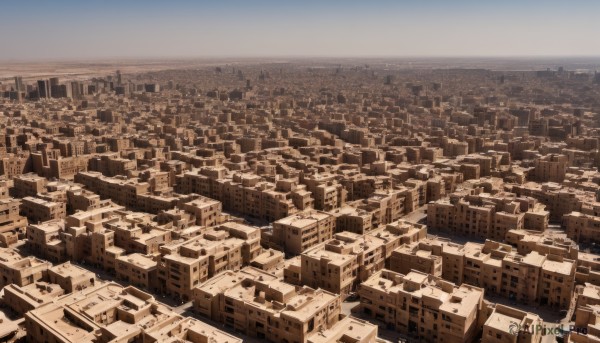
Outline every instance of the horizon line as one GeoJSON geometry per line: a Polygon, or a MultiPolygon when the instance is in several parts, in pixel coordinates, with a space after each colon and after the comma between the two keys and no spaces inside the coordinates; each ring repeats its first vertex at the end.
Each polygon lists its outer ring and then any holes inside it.
{"type": "Polygon", "coordinates": [[[5,63],[29,63],[52,62],[112,62],[120,60],[125,61],[165,61],[224,60],[240,59],[241,60],[254,60],[261,59],[265,60],[282,59],[294,59],[298,60],[309,59],[321,59],[325,60],[338,59],[362,59],[366,60],[381,59],[397,59],[401,60],[412,59],[431,59],[435,60],[452,59],[501,59],[509,60],[522,59],[533,60],[537,59],[541,60],[556,59],[588,59],[599,58],[598,63],[600,63],[600,54],[541,54],[537,55],[531,54],[517,54],[503,55],[483,54],[461,55],[457,54],[439,55],[418,54],[396,55],[317,55],[306,54],[256,55],[251,54],[239,55],[234,55],[224,54],[222,55],[170,56],[116,56],[94,57],[60,57],[38,58],[4,58],[0,57],[0,62],[5,63]]]}

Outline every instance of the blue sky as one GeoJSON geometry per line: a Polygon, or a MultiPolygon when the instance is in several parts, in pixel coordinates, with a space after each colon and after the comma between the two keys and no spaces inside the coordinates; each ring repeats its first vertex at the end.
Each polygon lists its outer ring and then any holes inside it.
{"type": "Polygon", "coordinates": [[[136,58],[141,57],[221,57],[290,56],[600,56],[600,22],[597,18],[600,10],[600,1],[590,0],[556,1],[552,0],[490,1],[485,0],[357,1],[349,0],[263,1],[195,1],[189,0],[157,1],[30,0],[0,2],[0,60],[136,58]]]}

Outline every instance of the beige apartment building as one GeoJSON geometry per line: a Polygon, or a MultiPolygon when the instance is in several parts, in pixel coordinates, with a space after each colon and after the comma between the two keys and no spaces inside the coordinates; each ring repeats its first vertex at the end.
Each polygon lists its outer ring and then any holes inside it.
{"type": "Polygon", "coordinates": [[[56,298],[66,294],[92,287],[96,284],[95,274],[82,268],[78,267],[67,262],[50,268],[44,276],[42,281],[36,281],[25,286],[21,286],[14,284],[10,284],[4,287],[4,293],[3,302],[13,311],[21,315],[43,305],[51,302],[56,298]]]}
{"type": "Polygon", "coordinates": [[[138,253],[132,253],[134,254],[125,255],[116,257],[115,270],[117,278],[126,282],[133,286],[138,287],[152,291],[156,291],[158,288],[158,269],[157,262],[151,258],[138,253]]]}
{"type": "MultiPolygon", "coordinates": [[[[41,174],[49,178],[68,179],[72,180],[77,173],[86,171],[88,166],[89,155],[82,155],[84,156],[61,157],[54,159],[49,159],[48,161],[49,165],[42,167],[41,174]]],[[[36,159],[36,154],[32,154],[32,159],[36,159]]],[[[36,166],[35,161],[33,166],[36,166]]],[[[39,170],[36,171],[40,174],[39,170]]]]}
{"type": "Polygon", "coordinates": [[[116,257],[126,253],[125,249],[115,246],[115,231],[107,229],[104,225],[111,223],[118,222],[122,217],[124,213],[122,207],[111,204],[96,209],[85,211],[80,211],[65,218],[65,231],[60,236],[65,245],[66,256],[73,261],[84,261],[93,265],[109,270],[114,271],[116,257]]]}
{"type": "Polygon", "coordinates": [[[26,197],[21,200],[20,211],[22,215],[28,218],[29,222],[34,223],[39,223],[51,220],[60,219],[64,219],[66,216],[66,203],[60,202],[48,201],[40,198],[26,197]]]}
{"type": "Polygon", "coordinates": [[[535,159],[533,172],[531,175],[532,180],[539,182],[555,182],[559,183],[564,181],[569,159],[564,155],[552,154],[548,154],[535,159]]]}
{"type": "MultiPolygon", "coordinates": [[[[108,271],[115,271],[116,258],[127,253],[126,249],[115,245],[115,231],[109,229],[103,226],[109,223],[117,222],[122,218],[118,213],[120,207],[107,207],[99,209],[77,213],[66,218],[66,231],[62,233],[66,248],[66,254],[70,259],[78,261],[84,261],[108,271]]],[[[146,248],[140,247],[140,250],[146,251],[146,248]]],[[[124,245],[129,249],[129,245],[124,245]]]]}
{"type": "Polygon", "coordinates": [[[49,268],[47,272],[47,278],[50,283],[59,285],[66,293],[71,293],[95,286],[97,281],[93,272],[68,262],[66,262],[49,268]]]}
{"type": "Polygon", "coordinates": [[[316,288],[321,288],[340,295],[344,297],[354,290],[359,283],[367,279],[374,273],[383,268],[385,263],[384,241],[376,237],[348,232],[336,233],[332,239],[308,249],[301,254],[301,284],[316,288]]]}
{"type": "Polygon", "coordinates": [[[577,212],[572,212],[563,216],[562,226],[568,237],[579,243],[585,243],[600,242],[600,216],[588,215],[577,212]]]}
{"type": "Polygon", "coordinates": [[[365,210],[356,208],[350,205],[346,205],[342,207],[327,212],[335,217],[336,227],[336,231],[340,232],[343,231],[353,232],[359,234],[364,234],[372,230],[373,226],[373,214],[365,210]]]}
{"type": "Polygon", "coordinates": [[[24,233],[27,226],[27,218],[20,216],[19,211],[20,204],[18,200],[10,198],[3,199],[0,199],[0,246],[3,246],[7,247],[15,243],[19,236],[23,236],[24,233]]]}
{"type": "Polygon", "coordinates": [[[262,251],[261,242],[261,230],[257,227],[234,222],[227,222],[220,225],[215,229],[218,231],[224,231],[228,233],[229,237],[236,238],[243,240],[242,247],[242,257],[243,263],[245,266],[259,256],[262,251]]]}
{"type": "Polygon", "coordinates": [[[340,184],[336,184],[332,182],[327,183],[318,185],[311,189],[309,185],[309,189],[314,197],[314,205],[315,209],[325,211],[329,211],[341,207],[345,203],[346,199],[346,190],[340,184]]]}
{"type": "Polygon", "coordinates": [[[29,152],[21,152],[17,154],[3,154],[0,158],[0,177],[5,180],[10,180],[19,175],[33,171],[29,152]]]}
{"type": "Polygon", "coordinates": [[[117,153],[106,153],[101,155],[94,157],[89,160],[89,170],[99,172],[106,176],[113,177],[111,176],[122,175],[126,176],[128,172],[134,171],[137,169],[137,165],[136,160],[132,160],[121,158],[119,158],[117,153]]]}
{"type": "Polygon", "coordinates": [[[191,201],[198,196],[194,194],[183,195],[177,194],[173,194],[169,192],[159,195],[155,195],[150,193],[140,194],[136,197],[136,204],[133,210],[156,214],[162,211],[171,209],[183,203],[191,201]]]}
{"type": "Polygon", "coordinates": [[[242,248],[245,243],[242,239],[230,236],[229,232],[222,230],[208,230],[202,236],[188,240],[179,248],[179,252],[182,256],[195,257],[208,256],[208,273],[210,277],[219,273],[225,270],[239,270],[245,263],[250,263],[250,261],[244,261],[242,254],[242,248]]]}
{"type": "Polygon", "coordinates": [[[126,180],[117,178],[106,177],[98,172],[80,172],[75,175],[75,182],[82,184],[89,190],[95,192],[103,199],[110,199],[117,204],[122,205],[128,208],[133,209],[137,208],[138,204],[138,196],[144,194],[148,193],[150,186],[147,182],[139,182],[134,179],[130,179],[126,180]]]}
{"type": "Polygon", "coordinates": [[[64,220],[53,220],[38,224],[27,225],[27,244],[37,255],[53,262],[59,263],[64,261],[68,258],[67,254],[66,245],[61,236],[64,231],[64,220]]]}
{"type": "Polygon", "coordinates": [[[12,284],[22,287],[43,279],[46,274],[48,269],[52,267],[51,263],[39,259],[31,256],[25,257],[19,254],[16,250],[8,248],[0,248],[0,289],[7,285],[12,284]]]}
{"type": "Polygon", "coordinates": [[[221,228],[215,228],[207,230],[199,236],[194,237],[186,241],[164,246],[158,267],[158,286],[161,291],[178,297],[182,299],[191,299],[193,288],[215,275],[228,270],[238,270],[252,262],[251,256],[258,256],[260,249],[258,237],[258,229],[235,223],[227,223],[221,228]]]}
{"type": "Polygon", "coordinates": [[[30,173],[17,176],[12,180],[14,184],[13,189],[14,196],[18,198],[22,198],[28,196],[34,197],[40,194],[45,192],[48,181],[46,178],[33,173],[30,173]]]}
{"type": "Polygon", "coordinates": [[[536,251],[543,255],[547,255],[550,254],[560,256],[574,260],[578,260],[579,252],[579,246],[571,239],[567,237],[567,234],[561,232],[551,231],[543,232],[522,230],[509,230],[505,238],[505,242],[517,248],[517,252],[522,255],[526,255],[531,252],[536,251]]]}
{"type": "Polygon", "coordinates": [[[576,304],[576,308],[582,308],[586,306],[596,305],[600,305],[600,286],[589,283],[585,283],[583,287],[578,290],[578,295],[576,304]]]}
{"type": "Polygon", "coordinates": [[[161,292],[177,297],[185,301],[191,300],[191,295],[193,288],[208,279],[208,263],[209,257],[205,255],[197,257],[189,257],[176,254],[169,254],[161,257],[158,266],[158,286],[161,292]]]}
{"type": "Polygon", "coordinates": [[[283,280],[287,283],[295,285],[302,285],[301,277],[302,273],[301,262],[301,256],[296,256],[289,259],[285,260],[284,265],[283,276],[283,280]]]}
{"type": "Polygon", "coordinates": [[[412,178],[407,180],[403,184],[406,189],[403,193],[407,194],[405,197],[408,202],[405,206],[408,212],[409,213],[426,204],[427,204],[427,184],[425,181],[412,178]]]}
{"type": "Polygon", "coordinates": [[[285,262],[285,254],[280,251],[272,249],[267,249],[257,256],[251,261],[250,266],[251,266],[264,271],[270,272],[273,274],[283,277],[283,274],[285,262]]]}
{"type": "MultiPolygon", "coordinates": [[[[292,215],[298,211],[293,199],[300,200],[307,197],[301,195],[306,191],[302,189],[296,189],[284,180],[280,180],[275,183],[264,181],[262,177],[249,173],[234,173],[229,176],[227,168],[220,166],[207,166],[197,170],[186,172],[181,176],[177,176],[175,189],[182,194],[196,193],[220,201],[224,209],[268,221],[274,221],[292,215]]],[[[301,204],[297,201],[301,207],[306,206],[301,204]]]]}
{"type": "Polygon", "coordinates": [[[496,294],[510,292],[504,295],[516,300],[528,302],[534,301],[537,290],[539,279],[539,272],[542,262],[542,256],[536,253],[532,258],[524,262],[523,268],[520,268],[519,260],[514,259],[509,255],[513,248],[508,245],[490,241],[486,241],[485,245],[471,242],[466,243],[461,251],[463,258],[463,282],[485,288],[489,292],[496,294]],[[507,261],[508,265],[505,273],[502,267],[504,258],[509,254],[507,261]],[[508,283],[505,279],[510,279],[512,288],[520,287],[518,293],[515,289],[508,290],[508,283]],[[528,266],[531,265],[531,274],[528,266]],[[516,275],[509,275],[509,272],[516,275]],[[520,294],[521,291],[526,294],[520,294]]]}
{"type": "Polygon", "coordinates": [[[314,332],[308,336],[307,343],[333,343],[342,342],[365,343],[375,343],[379,341],[377,334],[378,330],[378,326],[367,321],[348,316],[341,319],[331,327],[325,330],[318,332],[314,332]]]}
{"type": "Polygon", "coordinates": [[[232,343],[241,343],[242,339],[223,331],[219,330],[212,326],[199,320],[190,317],[172,316],[168,322],[162,325],[158,325],[147,330],[145,337],[150,343],[171,342],[177,342],[181,341],[195,343],[215,342],[232,343]]]}
{"type": "Polygon", "coordinates": [[[595,285],[600,285],[600,260],[598,259],[598,255],[584,252],[579,252],[577,258],[576,278],[575,279],[576,285],[584,285],[588,283],[595,285]]]}
{"type": "Polygon", "coordinates": [[[198,287],[194,292],[195,306],[197,311],[249,336],[274,342],[306,343],[312,333],[320,332],[332,327],[339,320],[341,301],[339,296],[320,289],[315,289],[290,285],[267,273],[253,268],[247,268],[238,272],[227,272],[216,276],[198,287]]]}
{"type": "Polygon", "coordinates": [[[486,241],[484,245],[470,242],[464,246],[464,269],[463,282],[482,287],[488,291],[527,304],[538,304],[561,308],[569,307],[574,288],[576,261],[554,255],[542,255],[536,251],[523,255],[519,254],[508,245],[490,241],[486,241]]]}
{"type": "Polygon", "coordinates": [[[435,244],[440,244],[442,247],[442,277],[446,280],[460,285],[463,281],[465,273],[465,246],[442,239],[437,239],[435,244]]]}
{"type": "MultiPolygon", "coordinates": [[[[374,193],[378,191],[382,191],[389,187],[389,177],[381,175],[372,176],[352,170],[347,172],[344,177],[340,182],[347,192],[347,200],[351,201],[363,199],[370,197],[374,193]]],[[[385,166],[382,164],[377,166],[380,166],[383,170],[385,166]]],[[[383,174],[382,170],[379,174],[383,174]]],[[[380,169],[374,167],[374,169],[380,169]]]]}
{"type": "Polygon", "coordinates": [[[545,205],[540,203],[536,203],[524,214],[524,223],[523,228],[528,230],[532,230],[536,231],[543,232],[548,228],[550,216],[550,212],[545,209],[545,205]]]}
{"type": "Polygon", "coordinates": [[[195,217],[190,213],[182,210],[178,208],[173,208],[175,209],[165,210],[159,212],[156,220],[159,225],[164,225],[168,223],[172,225],[174,239],[176,239],[183,235],[185,235],[183,231],[193,225],[196,221],[195,217]]]}
{"type": "Polygon", "coordinates": [[[9,284],[3,288],[4,296],[3,294],[2,302],[15,313],[21,316],[32,310],[50,302],[57,297],[62,296],[66,292],[58,285],[42,281],[37,281],[22,287],[15,284],[9,284]]]}
{"type": "Polygon", "coordinates": [[[518,199],[511,194],[501,194],[491,195],[487,193],[478,193],[480,194],[462,195],[455,194],[448,199],[439,200],[428,204],[427,213],[427,224],[430,229],[453,233],[473,237],[502,241],[510,229],[523,229],[526,221],[532,224],[531,229],[539,229],[543,231],[547,226],[548,212],[541,207],[529,207],[529,202],[518,199]]]}
{"type": "Polygon", "coordinates": [[[314,210],[309,210],[279,220],[274,222],[272,232],[264,234],[262,238],[267,246],[286,252],[288,254],[297,255],[310,248],[329,239],[331,239],[335,230],[336,221],[335,217],[325,212],[314,210]]]}
{"type": "Polygon", "coordinates": [[[134,215],[129,218],[127,214],[117,220],[109,221],[103,223],[102,227],[114,233],[114,242],[115,246],[122,248],[128,253],[155,254],[159,253],[159,249],[163,244],[167,244],[172,241],[171,231],[167,228],[158,226],[154,226],[152,222],[145,222],[145,216],[143,215],[138,218],[134,215]]]}
{"type": "Polygon", "coordinates": [[[427,237],[427,229],[426,225],[410,223],[405,221],[399,220],[376,229],[368,233],[368,236],[372,236],[383,241],[384,245],[384,258],[386,267],[389,267],[390,259],[392,252],[402,245],[419,241],[427,237]]]}
{"type": "Polygon", "coordinates": [[[101,207],[106,206],[110,200],[106,200],[102,201],[99,195],[93,192],[81,189],[74,188],[67,191],[67,212],[72,213],[78,211],[87,211],[97,209],[101,207]]]}
{"type": "Polygon", "coordinates": [[[575,211],[584,213],[586,207],[590,207],[596,203],[596,198],[593,193],[562,186],[562,184],[550,182],[541,184],[533,182],[528,182],[521,185],[513,185],[511,191],[515,193],[519,197],[523,196],[532,197],[536,199],[546,206],[546,209],[549,213],[549,220],[556,222],[561,222],[564,215],[568,214],[575,211]]]}
{"type": "Polygon", "coordinates": [[[569,332],[569,342],[578,343],[595,343],[599,341],[600,332],[597,327],[597,324],[600,320],[600,306],[596,305],[585,305],[587,306],[578,307],[575,311],[575,320],[574,327],[575,329],[569,332]]]}
{"type": "Polygon", "coordinates": [[[481,343],[536,343],[541,341],[543,331],[537,328],[543,326],[543,321],[538,315],[508,307],[497,303],[483,326],[482,338],[481,343]]]}
{"type": "MultiPolygon", "coordinates": [[[[406,214],[405,207],[405,203],[407,198],[405,194],[407,190],[397,189],[388,189],[386,190],[379,190],[372,193],[368,198],[353,204],[358,209],[371,214],[371,226],[374,228],[396,221],[406,214]]],[[[355,231],[353,232],[362,233],[355,231]]]]}
{"type": "Polygon", "coordinates": [[[153,168],[147,169],[137,174],[138,177],[141,182],[147,182],[149,185],[149,191],[157,194],[168,193],[173,189],[169,187],[171,183],[170,176],[169,172],[159,170],[156,166],[153,168]]]}
{"type": "Polygon", "coordinates": [[[406,335],[416,337],[423,342],[474,342],[480,331],[479,321],[484,311],[483,297],[484,291],[480,288],[464,284],[459,286],[430,275],[416,271],[412,271],[405,275],[387,270],[381,270],[362,283],[358,293],[360,297],[360,311],[370,317],[380,320],[406,335]]]}
{"type": "Polygon", "coordinates": [[[262,278],[264,281],[277,280],[277,276],[271,274],[267,272],[254,267],[246,267],[238,271],[234,271],[228,270],[216,275],[197,286],[193,290],[193,294],[194,310],[198,313],[219,322],[224,322],[224,314],[222,310],[224,305],[224,295],[227,290],[246,279],[257,279],[262,278]]]}
{"type": "Polygon", "coordinates": [[[462,284],[464,275],[464,246],[459,244],[453,243],[449,240],[436,237],[423,237],[418,240],[406,243],[392,251],[389,260],[386,265],[386,269],[404,274],[414,270],[440,277],[456,284],[462,284]]]}
{"type": "Polygon", "coordinates": [[[428,242],[421,241],[410,244],[406,244],[394,250],[391,254],[389,265],[392,271],[406,275],[412,270],[418,271],[438,277],[442,277],[442,246],[431,244],[428,242]]]}
{"type": "Polygon", "coordinates": [[[189,319],[185,319],[158,302],[149,294],[132,287],[123,287],[113,283],[108,283],[87,289],[80,293],[59,297],[53,302],[41,306],[25,314],[25,325],[27,332],[27,341],[34,342],[69,343],[82,342],[116,342],[139,341],[159,342],[173,341],[180,337],[189,337],[192,342],[204,342],[213,341],[238,343],[240,340],[206,324],[201,324],[189,319]],[[195,325],[200,325],[207,331],[198,330],[194,332],[195,325]],[[164,330],[167,326],[172,330],[164,330]]]}
{"type": "Polygon", "coordinates": [[[227,174],[228,169],[222,166],[216,167],[204,167],[198,170],[188,171],[183,174],[176,177],[176,191],[180,193],[195,193],[215,199],[219,200],[223,198],[222,190],[217,185],[216,180],[224,179],[227,174]]]}
{"type": "Polygon", "coordinates": [[[222,220],[221,214],[222,208],[221,202],[216,200],[204,197],[201,197],[189,202],[183,204],[182,209],[192,214],[196,219],[196,224],[204,227],[213,226],[219,224],[222,220]]]}
{"type": "Polygon", "coordinates": [[[447,280],[458,284],[465,283],[483,288],[488,292],[528,304],[539,304],[562,308],[568,308],[574,288],[577,264],[570,254],[556,255],[551,252],[556,251],[544,245],[539,248],[520,254],[509,245],[488,240],[483,244],[469,242],[464,245],[456,244],[443,239],[424,239],[423,240],[402,246],[395,250],[390,258],[390,270],[397,271],[414,270],[440,276],[447,280]]]}

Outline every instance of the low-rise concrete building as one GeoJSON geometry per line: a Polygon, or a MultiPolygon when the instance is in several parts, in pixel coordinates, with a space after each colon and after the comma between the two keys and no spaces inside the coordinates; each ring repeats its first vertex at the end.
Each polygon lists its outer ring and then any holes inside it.
{"type": "Polygon", "coordinates": [[[187,321],[157,301],[149,294],[132,287],[123,287],[113,283],[107,283],[93,288],[87,289],[80,293],[62,296],[50,303],[41,306],[26,313],[24,325],[27,331],[27,341],[40,342],[45,341],[57,343],[93,342],[100,340],[104,342],[115,341],[140,341],[150,336],[149,342],[164,342],[177,340],[179,335],[185,337],[189,336],[192,342],[204,342],[212,340],[236,343],[242,341],[206,324],[198,324],[208,330],[194,335],[193,325],[194,321],[187,321]],[[171,331],[162,331],[166,327],[170,327],[171,331]]]}
{"type": "Polygon", "coordinates": [[[436,342],[474,342],[480,331],[479,320],[484,311],[483,298],[484,291],[480,288],[464,284],[459,286],[430,275],[416,271],[412,271],[405,275],[387,270],[381,270],[370,277],[367,281],[363,282],[358,292],[360,299],[360,309],[365,315],[382,321],[403,334],[419,338],[419,341],[436,342]]]}
{"type": "Polygon", "coordinates": [[[152,291],[156,291],[158,288],[158,267],[156,261],[148,257],[138,253],[135,253],[116,257],[115,271],[118,279],[122,280],[134,286],[146,289],[152,291]]]}
{"type": "Polygon", "coordinates": [[[23,256],[13,249],[8,248],[0,248],[0,289],[9,284],[14,284],[21,287],[31,284],[44,278],[48,269],[52,267],[51,263],[39,259],[32,256],[23,256]]]}
{"type": "Polygon", "coordinates": [[[334,238],[307,250],[301,256],[301,284],[316,288],[321,288],[345,297],[354,290],[358,284],[367,279],[374,273],[383,268],[385,263],[384,246],[384,240],[368,235],[360,235],[350,232],[336,233],[334,238]]]}
{"type": "Polygon", "coordinates": [[[217,276],[199,286],[195,292],[195,303],[200,313],[208,315],[234,329],[250,336],[274,342],[289,342],[306,343],[311,334],[331,328],[339,320],[341,301],[339,296],[320,289],[294,286],[281,281],[276,277],[262,271],[254,269],[238,272],[228,272],[217,276]]]}
{"type": "Polygon", "coordinates": [[[543,321],[538,315],[526,312],[502,305],[496,304],[488,318],[483,326],[482,339],[482,343],[533,343],[540,342],[543,334],[543,321]]]}
{"type": "Polygon", "coordinates": [[[274,222],[272,234],[267,240],[269,246],[293,255],[298,255],[309,248],[332,238],[335,229],[336,221],[334,216],[324,212],[313,210],[309,210],[279,220],[274,222]]]}
{"type": "Polygon", "coordinates": [[[51,220],[65,219],[66,215],[66,203],[49,201],[40,198],[28,197],[22,198],[20,210],[22,215],[28,218],[31,223],[39,223],[51,220]]]}

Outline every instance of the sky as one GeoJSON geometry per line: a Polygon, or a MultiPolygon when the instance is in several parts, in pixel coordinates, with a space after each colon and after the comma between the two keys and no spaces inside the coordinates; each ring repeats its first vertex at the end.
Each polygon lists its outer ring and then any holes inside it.
{"type": "Polygon", "coordinates": [[[555,56],[600,56],[600,0],[504,0],[500,1],[480,0],[365,0],[361,1],[349,0],[257,0],[196,0],[101,0],[0,0],[0,60],[39,60],[127,58],[263,57],[313,56],[318,57],[382,57],[555,56]]]}

